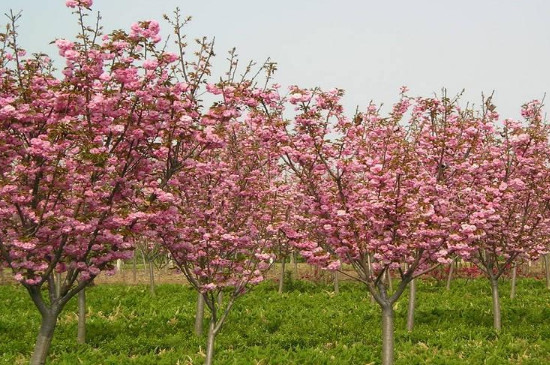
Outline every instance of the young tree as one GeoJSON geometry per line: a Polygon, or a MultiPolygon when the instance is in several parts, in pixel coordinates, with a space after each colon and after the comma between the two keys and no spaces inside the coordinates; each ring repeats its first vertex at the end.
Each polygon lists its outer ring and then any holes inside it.
{"type": "MultiPolygon", "coordinates": [[[[293,217],[295,221],[308,226],[306,230],[296,234],[296,245],[309,262],[337,271],[342,261],[351,264],[382,310],[382,331],[383,335],[382,364],[393,364],[393,306],[412,279],[439,264],[448,262],[449,247],[447,237],[448,197],[446,187],[437,181],[437,162],[428,163],[415,125],[407,123],[403,117],[410,105],[410,99],[404,97],[394,107],[389,117],[383,119],[372,103],[364,114],[358,114],[351,120],[345,118],[339,100],[343,92],[337,90],[326,92],[306,90],[293,87],[288,101],[296,106],[298,114],[288,128],[289,142],[284,149],[284,161],[299,181],[302,214],[293,217]],[[391,269],[399,272],[399,282],[394,292],[390,293],[383,276],[391,269]]],[[[429,130],[420,129],[420,136],[429,137],[429,130]]]]}
{"type": "MultiPolygon", "coordinates": [[[[461,227],[463,216],[461,212],[455,208],[457,202],[455,198],[465,182],[470,183],[473,177],[470,168],[473,156],[478,156],[479,151],[483,151],[484,143],[493,133],[493,119],[487,116],[479,117],[474,109],[470,107],[463,108],[459,106],[460,94],[452,99],[448,97],[444,89],[440,98],[416,98],[414,107],[411,112],[410,124],[412,133],[410,138],[415,141],[417,157],[421,162],[434,176],[440,192],[445,198],[439,200],[439,208],[444,216],[443,221],[447,236],[448,255],[451,260],[458,255],[468,255],[473,248],[466,244],[468,238],[462,234],[461,227]],[[456,234],[449,236],[451,232],[456,234]]],[[[411,282],[407,323],[407,329],[412,330],[414,324],[415,286],[411,282]]],[[[450,272],[446,286],[450,284],[450,272]]],[[[452,260],[449,267],[452,269],[452,260]]]]}
{"type": "MultiPolygon", "coordinates": [[[[494,327],[498,332],[501,328],[501,319],[498,286],[498,280],[519,258],[535,259],[546,252],[548,245],[550,196],[548,192],[550,180],[550,172],[548,168],[549,147],[548,142],[548,126],[543,123],[540,103],[536,101],[523,105],[522,114],[525,118],[525,124],[508,119],[503,122],[502,128],[496,129],[491,137],[487,137],[483,149],[472,155],[469,170],[470,178],[455,186],[455,206],[460,215],[456,221],[461,223],[462,238],[453,235],[453,239],[465,239],[471,247],[470,253],[465,256],[482,270],[490,281],[492,291],[494,327]]],[[[497,116],[494,107],[488,102],[486,115],[491,113],[494,120],[497,116]]]]}
{"type": "Polygon", "coordinates": [[[279,120],[279,97],[276,89],[257,88],[248,80],[237,82],[229,80],[206,86],[209,97],[220,97],[208,110],[197,115],[183,115],[179,118],[192,120],[196,129],[190,140],[171,133],[170,123],[166,123],[160,143],[164,145],[164,153],[155,157],[156,170],[151,182],[152,189],[162,185],[162,193],[157,193],[151,207],[157,211],[155,226],[150,232],[170,252],[175,264],[201,295],[210,313],[206,363],[211,364],[213,360],[215,336],[219,333],[236,299],[245,293],[249,286],[259,283],[273,260],[272,247],[277,231],[274,225],[276,217],[275,206],[281,184],[278,164],[277,141],[275,125],[279,120]],[[223,300],[219,300],[221,293],[225,293],[223,300]]]}
{"type": "Polygon", "coordinates": [[[100,272],[112,270],[115,260],[130,258],[133,246],[126,236],[140,227],[136,224],[145,214],[136,212],[136,208],[145,204],[145,198],[138,193],[151,164],[147,156],[156,152],[159,146],[155,144],[160,116],[156,109],[158,104],[168,103],[157,86],[164,82],[177,56],[159,51],[152,53],[152,57],[143,58],[144,50],[154,50],[158,41],[158,23],[149,22],[128,34],[120,30],[102,38],[100,27],[90,28],[83,23],[92,0],[67,1],[67,6],[75,9],[82,31],[75,42],[59,38],[55,43],[66,62],[58,79],[48,57],[42,54],[27,58],[17,42],[16,23],[18,15],[11,15],[7,32],[0,35],[3,46],[0,50],[0,124],[0,258],[13,272],[15,279],[25,287],[42,317],[40,330],[31,361],[32,365],[45,363],[58,316],[68,301],[87,286],[100,272]],[[55,274],[61,275],[61,280],[56,285],[55,274]],[[158,72],[152,72],[152,65],[156,66],[158,72]]]}
{"type": "Polygon", "coordinates": [[[134,242],[135,250],[135,254],[141,254],[143,259],[144,267],[148,275],[149,283],[149,291],[151,296],[156,296],[155,271],[155,267],[158,268],[168,264],[165,262],[160,262],[166,257],[166,253],[162,246],[155,242],[145,239],[138,239],[134,242]]]}

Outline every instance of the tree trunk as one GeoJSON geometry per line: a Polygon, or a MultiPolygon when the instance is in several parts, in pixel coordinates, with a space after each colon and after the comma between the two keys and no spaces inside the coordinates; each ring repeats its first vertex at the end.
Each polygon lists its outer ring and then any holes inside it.
{"type": "Polygon", "coordinates": [[[394,361],[394,330],[393,326],[394,318],[394,312],[392,304],[386,304],[382,305],[382,365],[392,365],[394,361]]]}
{"type": "Polygon", "coordinates": [[[279,280],[278,293],[281,294],[282,294],[284,287],[285,268],[286,262],[286,258],[283,258],[282,260],[280,274],[279,280]]]}
{"type": "Polygon", "coordinates": [[[214,352],[215,336],[216,335],[215,330],[215,319],[212,318],[210,321],[208,334],[207,343],[207,349],[206,356],[205,365],[212,365],[213,361],[214,352]]]}
{"type": "Polygon", "coordinates": [[[391,274],[390,270],[388,269],[386,272],[386,277],[388,285],[388,289],[391,294],[393,291],[393,286],[391,274]]]}
{"type": "Polygon", "coordinates": [[[60,297],[61,289],[61,273],[55,273],[55,289],[56,297],[58,298],[60,297]]]}
{"type": "Polygon", "coordinates": [[[82,289],[78,294],[78,317],[77,338],[77,342],[83,345],[86,341],[86,302],[85,289],[82,289]]]}
{"type": "MultiPolygon", "coordinates": [[[[371,256],[370,255],[371,254],[367,255],[367,263],[369,270],[369,271],[372,270],[371,256]]],[[[375,303],[377,302],[373,293],[371,291],[370,295],[371,303],[375,303]]]]}
{"type": "Polygon", "coordinates": [[[452,260],[450,264],[449,271],[446,284],[446,290],[450,290],[451,283],[453,275],[455,263],[455,260],[452,260]]]}
{"type": "Polygon", "coordinates": [[[501,325],[501,315],[499,299],[498,286],[498,279],[494,277],[490,278],[492,293],[493,312],[494,318],[494,328],[496,331],[500,331],[502,326],[501,325]]]}
{"type": "Polygon", "coordinates": [[[414,278],[410,283],[409,301],[408,303],[407,324],[407,329],[409,332],[413,330],[414,326],[414,314],[415,310],[416,294],[416,281],[414,278]]]}
{"type": "Polygon", "coordinates": [[[205,303],[203,295],[199,293],[198,295],[196,312],[195,321],[194,331],[197,336],[201,336],[203,332],[203,323],[205,307],[205,303]]]}
{"type": "Polygon", "coordinates": [[[550,289],[550,254],[545,254],[544,257],[545,274],[546,278],[546,288],[549,289],[550,289]]]}
{"type": "Polygon", "coordinates": [[[134,254],[132,262],[132,275],[133,283],[136,283],[137,279],[137,259],[134,250],[134,254]]]}
{"type": "Polygon", "coordinates": [[[150,294],[153,296],[155,296],[155,289],[154,270],[154,266],[152,261],[149,261],[148,265],[149,271],[149,282],[150,294]]]}
{"type": "Polygon", "coordinates": [[[510,295],[510,299],[514,299],[515,298],[516,290],[517,269],[517,265],[514,264],[514,265],[512,269],[511,288],[510,295]]]}
{"type": "Polygon", "coordinates": [[[293,251],[291,257],[293,261],[294,273],[294,277],[295,279],[299,279],[298,266],[297,259],[297,255],[296,251],[293,251]]]}
{"type": "Polygon", "coordinates": [[[53,337],[59,311],[49,310],[47,314],[43,314],[42,317],[40,329],[30,363],[32,365],[41,365],[45,364],[49,350],[53,337]]]}
{"type": "Polygon", "coordinates": [[[334,271],[333,273],[334,277],[334,292],[335,294],[339,294],[339,273],[338,271],[334,271]]]}

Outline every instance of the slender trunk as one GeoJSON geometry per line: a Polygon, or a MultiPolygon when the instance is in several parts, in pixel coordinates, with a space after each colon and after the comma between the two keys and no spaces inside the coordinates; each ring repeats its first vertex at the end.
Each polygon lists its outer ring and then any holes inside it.
{"type": "Polygon", "coordinates": [[[280,294],[283,292],[284,284],[285,270],[286,258],[283,258],[282,260],[280,274],[279,280],[278,293],[280,294]]]}
{"type": "Polygon", "coordinates": [[[517,267],[515,264],[512,269],[511,288],[510,295],[510,299],[514,299],[515,298],[516,290],[517,269],[517,267]]]}
{"type": "Polygon", "coordinates": [[[207,349],[206,356],[205,365],[212,365],[213,361],[214,351],[215,338],[216,334],[215,331],[215,327],[216,323],[214,318],[213,317],[210,321],[208,334],[207,343],[207,349]]]}
{"type": "Polygon", "coordinates": [[[388,285],[388,289],[391,294],[393,291],[393,287],[391,273],[389,269],[386,272],[386,277],[388,285]]]}
{"type": "Polygon", "coordinates": [[[132,277],[133,283],[136,283],[137,279],[137,259],[134,251],[134,254],[132,262],[132,277]]]}
{"type": "MultiPolygon", "coordinates": [[[[367,255],[367,264],[370,272],[371,269],[372,270],[371,258],[370,255],[367,255]]],[[[371,303],[376,303],[376,300],[373,294],[371,292],[370,295],[371,303]]]]}
{"type": "Polygon", "coordinates": [[[320,281],[320,270],[318,266],[316,265],[314,266],[310,264],[310,268],[311,266],[313,269],[314,274],[313,275],[315,283],[317,283],[317,285],[320,281]]]}
{"type": "Polygon", "coordinates": [[[40,329],[30,363],[32,365],[41,365],[45,364],[49,350],[53,337],[57,319],[59,312],[54,310],[49,310],[47,314],[43,314],[42,317],[40,329]]]}
{"type": "Polygon", "coordinates": [[[394,312],[392,304],[387,304],[382,305],[382,365],[392,365],[394,361],[394,330],[393,326],[394,318],[394,312]]]}
{"type": "Polygon", "coordinates": [[[169,256],[167,256],[169,255],[165,256],[166,261],[164,262],[163,260],[163,264],[162,269],[165,274],[167,275],[169,267],[168,269],[169,256]]]}
{"type": "Polygon", "coordinates": [[[375,283],[367,283],[368,290],[375,298],[382,310],[382,365],[392,365],[394,358],[394,310],[393,306],[403,293],[407,286],[412,281],[412,273],[407,270],[406,274],[402,276],[402,280],[398,284],[396,290],[389,297],[387,290],[386,283],[379,277],[375,283]]]}
{"type": "Polygon", "coordinates": [[[60,297],[61,289],[61,273],[55,273],[55,287],[56,297],[58,298],[60,297]]]}
{"type": "Polygon", "coordinates": [[[414,278],[410,283],[409,301],[408,304],[407,325],[407,329],[409,332],[413,330],[414,326],[414,314],[415,310],[416,294],[416,281],[414,278]]]}
{"type": "Polygon", "coordinates": [[[0,284],[3,284],[5,280],[5,276],[4,271],[1,267],[0,270],[0,284]]]}
{"type": "Polygon", "coordinates": [[[152,261],[149,261],[148,265],[149,271],[149,280],[150,294],[153,296],[155,296],[155,289],[154,270],[154,266],[152,261]]]}
{"type": "Polygon", "coordinates": [[[455,260],[452,260],[450,264],[449,271],[446,284],[446,290],[450,290],[451,283],[453,275],[455,263],[455,260]]]}
{"type": "Polygon", "coordinates": [[[545,254],[544,257],[545,274],[546,278],[546,288],[549,289],[550,289],[550,254],[545,254]]]}
{"type": "Polygon", "coordinates": [[[78,317],[77,340],[78,343],[83,344],[86,342],[86,302],[85,289],[82,289],[78,294],[78,317]]]}
{"type": "Polygon", "coordinates": [[[205,307],[205,303],[203,295],[199,293],[198,295],[196,312],[194,329],[197,336],[201,336],[203,332],[203,323],[205,307]]]}
{"type": "Polygon", "coordinates": [[[501,315],[499,299],[498,286],[498,279],[491,276],[490,280],[492,292],[493,313],[494,317],[494,328],[496,331],[500,331],[502,326],[501,325],[501,315]]]}
{"type": "Polygon", "coordinates": [[[334,271],[333,276],[334,274],[334,292],[335,294],[339,294],[339,273],[338,271],[334,271]]]}
{"type": "Polygon", "coordinates": [[[295,279],[299,279],[298,266],[297,259],[297,255],[296,251],[293,251],[291,257],[293,261],[294,273],[294,275],[295,279]]]}
{"type": "Polygon", "coordinates": [[[144,269],[144,271],[147,266],[147,261],[145,257],[145,255],[143,251],[144,250],[140,250],[142,258],[143,265],[144,269]]]}

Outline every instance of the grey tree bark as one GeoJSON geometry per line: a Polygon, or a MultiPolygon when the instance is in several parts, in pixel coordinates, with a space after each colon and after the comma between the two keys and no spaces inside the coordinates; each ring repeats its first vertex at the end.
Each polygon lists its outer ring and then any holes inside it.
{"type": "Polygon", "coordinates": [[[550,289],[550,254],[546,254],[542,257],[544,257],[545,275],[546,279],[546,288],[549,289],[550,289]]]}
{"type": "Polygon", "coordinates": [[[85,289],[82,289],[78,294],[78,317],[77,338],[77,342],[83,345],[86,341],[86,300],[85,289]]]}
{"type": "Polygon", "coordinates": [[[55,293],[58,298],[61,296],[61,283],[62,279],[61,277],[61,273],[55,273],[55,293]]]}
{"type": "Polygon", "coordinates": [[[209,328],[207,342],[207,349],[206,354],[205,365],[212,365],[213,361],[214,351],[215,338],[216,334],[215,328],[216,326],[215,319],[212,317],[209,324],[209,328]]]}
{"type": "Polygon", "coordinates": [[[205,365],[212,365],[214,356],[215,339],[224,324],[231,309],[238,295],[238,291],[232,293],[225,304],[225,308],[221,311],[222,303],[221,290],[217,293],[207,293],[203,294],[203,299],[211,314],[207,339],[207,341],[205,365]]]}
{"type": "Polygon", "coordinates": [[[389,292],[393,292],[393,286],[391,274],[390,270],[387,270],[385,276],[387,280],[389,292]]]}
{"type": "Polygon", "coordinates": [[[333,273],[334,277],[334,292],[335,294],[339,294],[339,273],[338,271],[334,271],[333,273]]]}
{"type": "Polygon", "coordinates": [[[394,293],[388,294],[386,281],[381,277],[373,284],[366,284],[370,292],[380,306],[382,310],[382,365],[392,365],[394,360],[394,304],[400,297],[412,279],[412,271],[408,274],[403,276],[394,293]]]}
{"type": "Polygon", "coordinates": [[[446,284],[446,290],[450,290],[451,283],[453,276],[454,268],[455,264],[455,260],[452,260],[450,264],[449,271],[446,284]]]}
{"type": "Polygon", "coordinates": [[[198,295],[196,313],[195,318],[195,322],[194,331],[197,336],[201,336],[203,332],[203,325],[205,304],[203,295],[199,293],[198,295]]]}
{"type": "Polygon", "coordinates": [[[48,289],[47,300],[43,297],[42,285],[32,286],[24,285],[37,309],[41,315],[41,324],[30,363],[32,365],[41,365],[45,364],[52,340],[59,315],[68,301],[88,285],[90,281],[81,282],[71,289],[72,282],[64,283],[62,289],[57,288],[55,274],[51,273],[47,278],[48,289]],[[56,296],[59,291],[62,296],[56,296]]]}
{"type": "Polygon", "coordinates": [[[135,252],[134,251],[134,256],[132,262],[132,277],[133,283],[136,283],[137,279],[137,260],[135,252]]]}
{"type": "Polygon", "coordinates": [[[392,365],[394,361],[394,311],[392,303],[388,303],[382,306],[382,365],[392,365]]]}
{"type": "Polygon", "coordinates": [[[286,258],[283,257],[281,264],[281,268],[280,272],[278,289],[278,293],[281,294],[283,293],[284,285],[285,272],[286,258]]]}
{"type": "Polygon", "coordinates": [[[413,330],[414,326],[414,318],[416,299],[416,280],[414,279],[410,282],[409,287],[409,300],[408,304],[407,323],[407,329],[409,332],[413,330]]]}
{"type": "Polygon", "coordinates": [[[494,319],[494,328],[496,331],[500,331],[502,327],[501,320],[501,313],[499,297],[498,286],[498,279],[493,277],[490,278],[490,279],[492,295],[493,313],[494,319]]]}
{"type": "Polygon", "coordinates": [[[516,290],[517,272],[517,265],[514,264],[513,268],[512,269],[511,288],[510,295],[510,299],[514,299],[515,298],[516,290]]]}
{"type": "Polygon", "coordinates": [[[148,262],[149,280],[149,284],[150,294],[154,297],[156,293],[155,286],[154,269],[154,265],[152,261],[150,261],[148,262]]]}
{"type": "Polygon", "coordinates": [[[291,260],[293,265],[294,273],[294,277],[295,279],[299,279],[298,266],[297,257],[297,253],[296,251],[292,251],[291,256],[291,260]]]}
{"type": "Polygon", "coordinates": [[[60,311],[55,308],[42,314],[41,324],[39,332],[31,359],[30,364],[33,365],[45,365],[50,346],[52,341],[57,320],[60,311]]]}

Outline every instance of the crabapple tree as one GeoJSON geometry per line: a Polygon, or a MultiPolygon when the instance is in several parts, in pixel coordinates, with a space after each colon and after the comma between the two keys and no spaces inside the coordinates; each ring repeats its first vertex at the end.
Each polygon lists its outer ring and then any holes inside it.
{"type": "MultiPolygon", "coordinates": [[[[291,124],[287,125],[288,142],[283,148],[283,158],[291,173],[297,178],[301,197],[301,213],[293,219],[307,229],[301,231],[296,227],[295,244],[308,261],[331,270],[338,270],[342,263],[350,264],[382,310],[382,329],[383,337],[382,360],[385,365],[393,363],[393,306],[412,279],[440,264],[448,262],[450,253],[461,247],[448,240],[448,231],[451,225],[449,187],[443,183],[444,166],[436,152],[439,139],[434,137],[435,124],[419,118],[433,101],[407,98],[404,93],[387,118],[381,117],[377,107],[371,103],[364,113],[359,113],[351,120],[345,117],[339,101],[342,91],[305,90],[293,86],[289,98],[290,103],[296,105],[297,115],[291,124]],[[381,279],[391,269],[399,272],[399,283],[393,293],[388,292],[387,282],[381,279]]],[[[453,133],[461,134],[464,124],[456,123],[450,118],[453,133]]],[[[454,141],[453,149],[444,150],[443,154],[452,154],[465,145],[454,141]]],[[[447,111],[435,109],[432,114],[434,119],[447,111]]]]}
{"type": "MultiPolygon", "coordinates": [[[[466,172],[470,176],[454,185],[454,206],[457,215],[455,221],[460,228],[452,233],[450,239],[463,241],[471,247],[463,252],[462,257],[469,260],[478,266],[489,279],[492,291],[494,327],[497,331],[501,329],[501,319],[498,286],[498,279],[518,259],[534,259],[547,252],[550,217],[550,196],[548,192],[550,185],[548,127],[542,120],[541,104],[536,100],[522,106],[522,115],[525,119],[524,123],[508,119],[504,120],[501,127],[494,123],[493,133],[484,137],[480,148],[472,151],[466,172]]],[[[498,116],[489,100],[484,109],[483,119],[497,120],[498,116]]]]}
{"type": "Polygon", "coordinates": [[[162,119],[157,106],[172,103],[159,88],[170,76],[178,56],[157,49],[159,27],[155,21],[141,23],[128,32],[118,31],[102,36],[100,27],[87,27],[84,22],[92,0],[66,1],[77,15],[82,30],[75,40],[59,39],[55,42],[65,63],[60,73],[56,73],[49,58],[44,55],[27,56],[17,43],[16,22],[18,16],[12,14],[7,32],[0,35],[3,46],[0,50],[0,71],[2,78],[0,90],[0,255],[2,262],[12,270],[16,280],[25,287],[42,317],[41,325],[31,364],[45,363],[59,313],[71,298],[86,287],[100,272],[112,270],[114,261],[131,257],[133,247],[127,235],[138,233],[139,221],[147,215],[135,209],[146,204],[148,198],[141,192],[152,161],[147,157],[157,150],[158,125],[162,119]],[[53,278],[57,273],[63,278],[57,283],[53,278]]]}
{"type": "Polygon", "coordinates": [[[277,234],[275,202],[283,185],[280,181],[278,146],[278,135],[284,137],[275,126],[279,120],[279,96],[276,89],[255,87],[250,80],[235,82],[226,80],[206,85],[206,94],[220,99],[202,113],[182,115],[179,119],[192,120],[196,129],[191,141],[181,141],[179,136],[170,134],[171,127],[167,124],[160,140],[165,152],[154,157],[156,168],[155,176],[160,178],[151,180],[152,189],[162,184],[162,191],[151,205],[151,209],[157,209],[156,228],[151,231],[170,253],[174,263],[201,295],[210,313],[206,363],[212,363],[215,337],[222,327],[236,299],[245,293],[249,287],[262,281],[274,257],[271,246],[277,234]],[[220,301],[223,292],[225,297],[220,301]]]}

